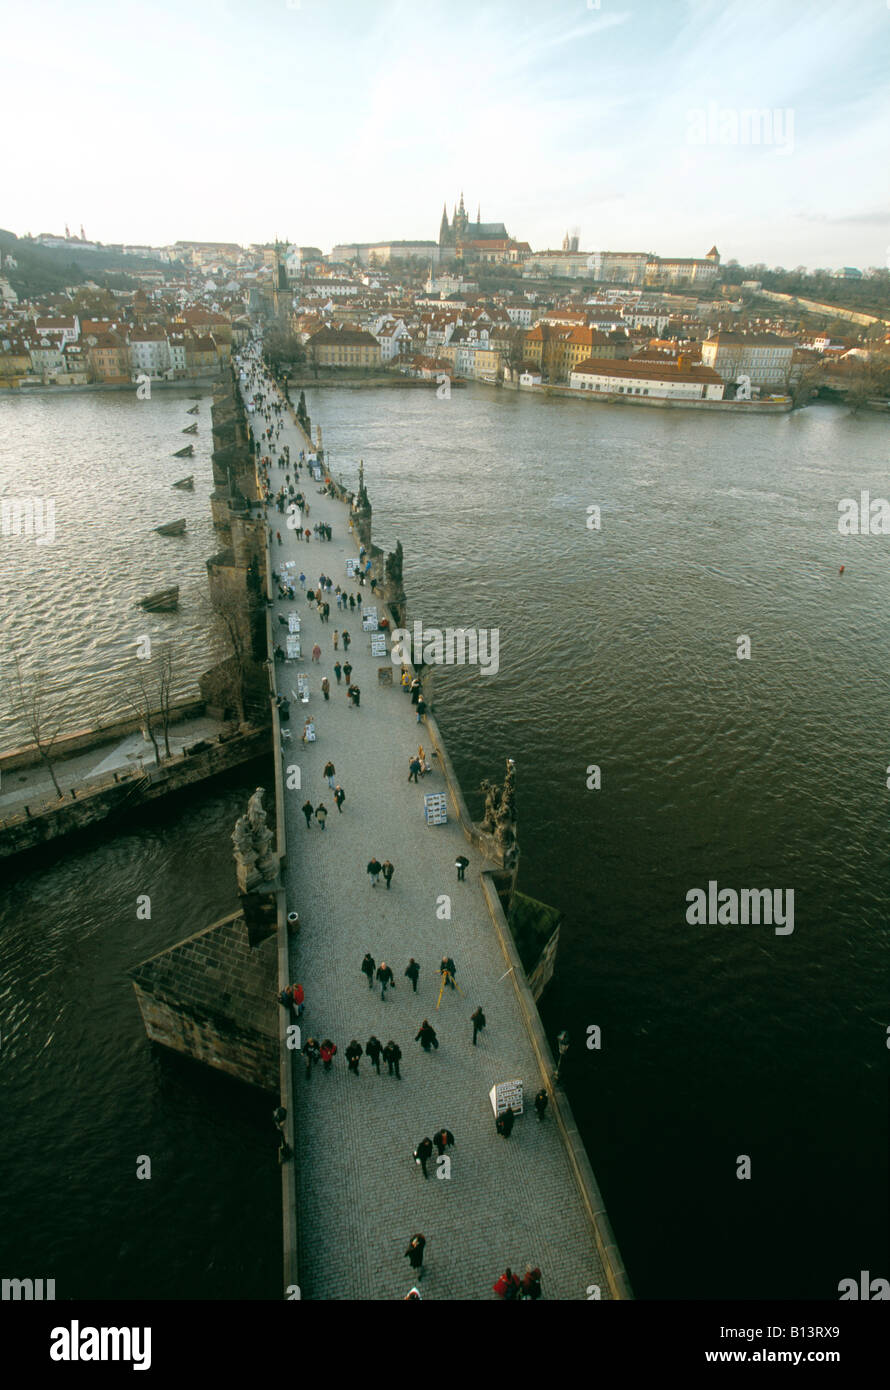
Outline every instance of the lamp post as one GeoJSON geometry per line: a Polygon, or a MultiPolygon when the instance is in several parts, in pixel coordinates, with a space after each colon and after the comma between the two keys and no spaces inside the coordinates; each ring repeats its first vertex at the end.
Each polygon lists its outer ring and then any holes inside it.
{"type": "Polygon", "coordinates": [[[562,1064],[570,1044],[569,1036],[566,1030],[562,1030],[557,1037],[557,1043],[559,1055],[555,1076],[559,1081],[562,1064]]]}

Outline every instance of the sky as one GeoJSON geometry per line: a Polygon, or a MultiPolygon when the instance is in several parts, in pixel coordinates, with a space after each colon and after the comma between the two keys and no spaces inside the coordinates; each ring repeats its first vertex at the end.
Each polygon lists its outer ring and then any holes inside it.
{"type": "Polygon", "coordinates": [[[453,0],[214,0],[90,3],[0,0],[3,41],[0,111],[5,136],[0,164],[0,226],[21,235],[84,229],[90,240],[163,245],[182,239],[251,242],[282,239],[328,251],[339,241],[438,239],[442,208],[459,200],[537,250],[560,247],[565,231],[579,235],[580,248],[701,257],[716,243],[723,260],[788,267],[889,266],[890,0],[540,0],[453,0]]]}

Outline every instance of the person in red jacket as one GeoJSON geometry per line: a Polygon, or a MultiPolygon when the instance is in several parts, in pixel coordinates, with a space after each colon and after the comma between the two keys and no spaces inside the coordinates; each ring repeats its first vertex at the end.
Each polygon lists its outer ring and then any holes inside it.
{"type": "Polygon", "coordinates": [[[508,1267],[492,1287],[499,1298],[506,1300],[517,1300],[519,1296],[520,1281],[518,1276],[508,1267]]]}
{"type": "Polygon", "coordinates": [[[334,1056],[337,1052],[337,1046],[329,1039],[324,1039],[320,1046],[320,1057],[323,1063],[325,1070],[329,1071],[334,1056]]]}
{"type": "Polygon", "coordinates": [[[301,1017],[304,1007],[304,1000],[305,996],[303,986],[297,983],[292,986],[293,1009],[297,1018],[301,1017]]]}

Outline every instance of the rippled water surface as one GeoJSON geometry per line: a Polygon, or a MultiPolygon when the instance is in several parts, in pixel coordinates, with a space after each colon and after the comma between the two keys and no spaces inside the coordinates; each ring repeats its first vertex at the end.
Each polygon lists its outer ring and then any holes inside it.
{"type": "MultiPolygon", "coordinates": [[[[438,626],[498,627],[499,674],[457,669],[436,673],[435,710],[468,798],[511,755],[518,763],[522,889],[564,910],[558,974],[542,1009],[551,1036],[565,1026],[574,1040],[563,1073],[637,1296],[666,1298],[835,1297],[840,1278],[887,1271],[888,721],[890,539],[838,535],[839,498],[887,495],[887,422],[826,406],[772,420],[538,400],[474,387],[439,402],[434,391],[306,391],[312,420],[323,425],[333,473],[352,481],[363,456],[378,544],[404,543],[411,617],[438,626]],[[686,924],[686,893],[715,879],[723,886],[795,889],[795,932],[686,924]],[[602,1027],[602,1051],[583,1046],[592,1023],[602,1027]],[[588,505],[602,507],[602,530],[586,528],[588,505]],[[602,790],[586,789],[589,765],[602,767],[602,790]],[[740,1154],[751,1156],[751,1181],[735,1178],[740,1154]],[[739,635],[751,637],[752,660],[735,658],[739,635]]],[[[51,1237],[78,1293],[120,1288],[132,1296],[276,1296],[278,1277],[277,1165],[270,1163],[267,1106],[226,1082],[150,1054],[125,972],[136,961],[232,909],[229,835],[241,792],[231,788],[18,880],[3,896],[3,1082],[12,1107],[0,1143],[16,1265],[36,1269],[51,1237]],[[169,1184],[135,1184],[133,1157],[155,1143],[169,1184]],[[135,922],[134,900],[148,882],[168,903],[157,925],[135,922]]],[[[131,643],[146,622],[127,605],[166,581],[183,584],[183,612],[149,621],[184,636],[183,687],[208,664],[200,615],[205,559],[218,547],[209,521],[208,402],[203,402],[196,460],[173,460],[187,400],[96,396],[0,401],[0,477],[9,493],[56,492],[59,539],[52,551],[1,543],[0,617],[34,662],[55,651],[51,678],[74,726],[83,712],[118,706],[131,643]],[[185,542],[152,537],[150,527],[179,514],[190,518],[185,542]],[[168,490],[185,472],[196,472],[195,496],[168,490]]]]}
{"type": "MultiPolygon", "coordinates": [[[[150,400],[138,401],[134,391],[0,397],[0,496],[55,499],[55,540],[37,545],[35,538],[0,536],[0,655],[18,653],[29,677],[41,671],[48,715],[63,731],[79,729],[125,712],[135,681],[137,638],[147,633],[153,642],[171,642],[175,651],[176,698],[198,697],[197,676],[211,664],[205,561],[221,547],[212,526],[208,498],[211,488],[210,389],[203,389],[197,418],[187,415],[195,391],[156,389],[150,400]],[[148,614],[134,605],[145,595],[178,582],[181,608],[174,614],[148,614]],[[188,533],[180,538],[154,535],[154,526],[185,517],[188,533]],[[193,473],[195,491],[174,490],[171,484],[193,473]],[[195,457],[180,460],[171,456],[191,441],[195,457]],[[195,420],[199,428],[195,438],[180,431],[195,420]]],[[[0,684],[0,741],[4,747],[29,741],[8,685],[0,684]]]]}

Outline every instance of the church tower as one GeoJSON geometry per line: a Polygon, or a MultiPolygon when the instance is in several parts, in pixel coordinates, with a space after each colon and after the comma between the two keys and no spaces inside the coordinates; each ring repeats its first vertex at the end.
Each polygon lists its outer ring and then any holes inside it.
{"type": "Polygon", "coordinates": [[[458,208],[455,219],[455,230],[458,243],[463,240],[466,233],[469,219],[465,209],[463,192],[461,192],[459,208],[458,208]]]}
{"type": "Polygon", "coordinates": [[[443,210],[439,236],[439,244],[440,248],[448,244],[449,234],[449,226],[446,206],[443,202],[443,210]]]}

